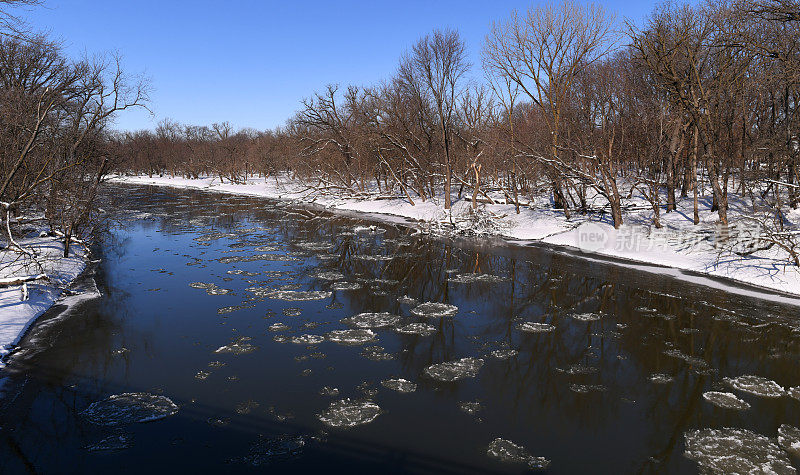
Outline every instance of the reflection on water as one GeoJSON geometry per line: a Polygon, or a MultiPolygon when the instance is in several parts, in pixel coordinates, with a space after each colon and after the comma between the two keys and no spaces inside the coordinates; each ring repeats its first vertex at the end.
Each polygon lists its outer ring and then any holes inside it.
{"type": "Polygon", "coordinates": [[[498,246],[488,242],[433,239],[400,227],[373,224],[258,199],[119,185],[107,189],[107,207],[118,222],[101,247],[97,279],[104,296],[69,310],[54,307],[30,333],[2,375],[6,379],[0,403],[0,468],[3,472],[92,472],[146,469],[156,471],[249,471],[256,467],[279,471],[521,472],[535,468],[555,472],[698,472],[700,464],[709,469],[745,470],[762,462],[782,472],[799,467],[792,448],[800,432],[800,328],[795,307],[755,300],[538,248],[498,246]]]}

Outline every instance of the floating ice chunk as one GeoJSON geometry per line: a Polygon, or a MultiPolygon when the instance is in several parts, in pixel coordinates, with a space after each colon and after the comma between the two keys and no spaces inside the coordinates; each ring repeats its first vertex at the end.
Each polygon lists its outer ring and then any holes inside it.
{"type": "Polygon", "coordinates": [[[397,328],[396,329],[397,332],[405,334],[413,334],[423,336],[429,336],[434,334],[437,330],[434,326],[426,323],[411,323],[397,328]]]}
{"type": "Polygon", "coordinates": [[[672,349],[664,351],[665,355],[683,360],[690,365],[694,366],[698,368],[703,369],[708,367],[708,363],[704,360],[698,357],[694,357],[686,354],[677,349],[672,349]]]}
{"type": "Polygon", "coordinates": [[[339,281],[344,279],[346,277],[342,273],[338,272],[329,271],[327,272],[320,272],[313,274],[313,277],[321,280],[334,281],[339,281]]]}
{"type": "Polygon", "coordinates": [[[354,316],[345,318],[340,321],[344,324],[358,328],[379,328],[393,326],[400,322],[401,318],[402,317],[385,312],[379,313],[361,313],[354,316]]]}
{"type": "Polygon", "coordinates": [[[458,307],[449,304],[437,302],[427,302],[419,305],[410,310],[410,313],[416,316],[421,317],[437,318],[442,317],[448,317],[456,315],[458,311],[458,307]]]}
{"type": "Polygon", "coordinates": [[[402,296],[397,299],[398,303],[402,304],[403,305],[417,305],[417,300],[411,297],[407,296],[402,296]]]}
{"type": "Polygon", "coordinates": [[[195,376],[195,379],[201,380],[205,380],[210,376],[210,372],[202,370],[200,371],[198,371],[195,376]]]}
{"type": "Polygon", "coordinates": [[[579,321],[589,322],[592,321],[597,321],[601,319],[601,315],[597,313],[588,312],[586,313],[576,313],[571,315],[572,318],[579,321]]]}
{"type": "Polygon", "coordinates": [[[487,450],[487,455],[503,462],[512,463],[525,463],[530,469],[539,470],[544,470],[550,465],[550,461],[543,457],[539,457],[533,456],[522,446],[501,438],[496,438],[490,444],[487,450]]]}
{"type": "Polygon", "coordinates": [[[306,444],[306,437],[298,435],[282,435],[278,437],[268,438],[259,435],[259,439],[251,446],[247,455],[239,458],[232,459],[232,462],[248,464],[254,467],[259,467],[268,465],[273,462],[289,460],[300,455],[306,444]]]}
{"type": "Polygon", "coordinates": [[[360,345],[375,340],[376,335],[372,330],[366,329],[351,329],[349,330],[335,330],[327,333],[326,337],[328,340],[341,345],[360,345]]]}
{"type": "Polygon", "coordinates": [[[394,355],[390,353],[385,352],[383,347],[379,346],[369,346],[362,349],[361,356],[373,361],[386,361],[394,359],[394,355]]]}
{"type": "Polygon", "coordinates": [[[248,342],[252,339],[249,337],[244,336],[233,340],[230,344],[219,347],[214,353],[229,353],[237,355],[249,353],[256,351],[257,347],[248,342]]]}
{"type": "Polygon", "coordinates": [[[592,374],[598,372],[598,368],[596,367],[576,363],[569,366],[565,368],[556,368],[559,372],[573,375],[588,374],[592,374]]]}
{"type": "Polygon", "coordinates": [[[484,359],[468,357],[453,361],[434,364],[424,369],[424,374],[429,377],[436,380],[450,382],[470,377],[475,377],[484,363],[484,359]]]}
{"type": "Polygon", "coordinates": [[[800,430],[796,427],[786,424],[782,424],[778,430],[778,438],[777,438],[779,446],[791,455],[799,459],[800,459],[800,430]]]}
{"type": "Polygon", "coordinates": [[[361,289],[362,285],[356,282],[351,282],[342,281],[338,282],[334,282],[331,286],[331,290],[344,291],[352,291],[361,289]]]}
{"type": "Polygon", "coordinates": [[[235,306],[228,306],[220,308],[217,311],[218,314],[225,314],[240,310],[254,307],[254,305],[237,305],[235,306]]]}
{"type": "Polygon", "coordinates": [[[606,386],[599,384],[582,384],[572,383],[569,387],[571,391],[581,394],[586,394],[592,392],[603,392],[607,390],[606,386]]]}
{"type": "Polygon", "coordinates": [[[729,386],[735,389],[753,394],[761,397],[776,398],[784,396],[786,392],[783,388],[774,381],[768,379],[763,377],[752,375],[744,375],[733,378],[723,378],[723,381],[729,386]]]}
{"type": "Polygon", "coordinates": [[[670,383],[674,381],[674,377],[670,375],[662,373],[656,373],[650,376],[650,381],[656,384],[666,384],[670,383]]]}
{"type": "Polygon", "coordinates": [[[291,328],[287,325],[283,323],[278,322],[273,324],[268,327],[268,331],[275,332],[285,331],[291,328]]]}
{"type": "Polygon", "coordinates": [[[480,401],[460,401],[458,404],[459,409],[464,412],[470,415],[474,415],[483,410],[483,408],[480,401]]]}
{"type": "MultiPolygon", "coordinates": [[[[273,291],[267,292],[264,296],[270,299],[292,301],[299,301],[322,300],[331,297],[332,293],[328,291],[303,291],[282,290],[278,291],[273,291]]],[[[251,289],[249,288],[245,290],[251,289]]]]}
{"type": "Polygon", "coordinates": [[[113,435],[105,438],[93,444],[86,446],[85,449],[91,452],[100,451],[106,451],[121,450],[129,448],[132,445],[130,436],[123,434],[118,435],[113,435]]]}
{"type": "Polygon", "coordinates": [[[788,389],[788,395],[793,398],[799,400],[800,400],[800,386],[795,386],[797,387],[792,387],[788,389]]]}
{"type": "Polygon", "coordinates": [[[735,394],[728,392],[724,392],[711,391],[703,393],[703,398],[716,406],[723,408],[737,410],[745,410],[751,407],[749,403],[739,398],[735,394]]]}
{"type": "Polygon", "coordinates": [[[515,326],[518,330],[529,333],[544,333],[552,331],[555,329],[555,326],[550,324],[545,323],[529,322],[523,322],[515,326]]]}
{"type": "Polygon", "coordinates": [[[684,433],[686,448],[684,456],[697,462],[704,472],[748,474],[757,473],[796,474],[787,456],[773,441],[766,437],[744,429],[725,428],[723,429],[706,429],[691,431],[684,433]]]}
{"type": "Polygon", "coordinates": [[[317,416],[319,420],[330,427],[341,428],[348,428],[369,423],[378,417],[383,412],[378,405],[370,401],[355,401],[348,399],[332,402],[328,409],[317,416]]]}
{"type": "Polygon", "coordinates": [[[333,387],[325,386],[319,391],[320,395],[325,396],[331,397],[339,395],[339,389],[333,387]]]}
{"type": "Polygon", "coordinates": [[[314,242],[294,242],[296,246],[306,250],[320,252],[326,252],[332,250],[334,247],[334,245],[330,243],[314,242]]]}
{"type": "Polygon", "coordinates": [[[518,351],[514,349],[498,349],[493,351],[489,354],[493,357],[500,360],[505,360],[515,356],[518,354],[518,351]]]}
{"type": "Polygon", "coordinates": [[[398,378],[394,379],[389,379],[381,381],[381,385],[389,389],[391,389],[400,393],[410,393],[416,391],[417,387],[417,384],[402,378],[398,378]]]}
{"type": "Polygon", "coordinates": [[[303,334],[303,335],[291,337],[290,341],[296,344],[315,345],[323,342],[326,339],[320,335],[307,334],[303,334]]]}
{"type": "Polygon", "coordinates": [[[225,366],[227,364],[226,363],[219,361],[213,361],[208,364],[208,366],[211,368],[220,368],[225,366]]]}
{"type": "Polygon", "coordinates": [[[201,289],[205,290],[209,295],[222,295],[227,294],[233,291],[229,289],[219,288],[217,285],[213,283],[194,282],[189,284],[191,288],[201,289]]]}
{"type": "Polygon", "coordinates": [[[456,274],[448,278],[448,281],[454,283],[468,284],[477,283],[498,283],[506,281],[508,280],[502,277],[489,274],[467,273],[462,274],[456,274]]]}
{"type": "Polygon", "coordinates": [[[300,308],[294,307],[289,307],[282,310],[283,315],[290,317],[294,317],[299,316],[302,314],[302,310],[300,308]]]}
{"type": "Polygon", "coordinates": [[[108,426],[153,421],[171,416],[178,412],[178,406],[171,400],[164,396],[145,393],[122,393],[124,394],[113,395],[104,400],[92,403],[88,408],[81,413],[86,419],[95,424],[108,426]]]}

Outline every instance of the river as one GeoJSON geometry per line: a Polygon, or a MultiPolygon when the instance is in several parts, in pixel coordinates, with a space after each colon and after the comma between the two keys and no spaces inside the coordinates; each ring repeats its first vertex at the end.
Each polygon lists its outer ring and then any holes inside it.
{"type": "Polygon", "coordinates": [[[782,474],[800,467],[797,459],[777,449],[781,425],[800,426],[800,401],[787,393],[800,385],[800,324],[797,307],[784,302],[757,299],[541,247],[505,245],[492,240],[430,237],[408,226],[367,221],[257,198],[116,184],[105,189],[110,230],[96,247],[94,271],[76,284],[79,291],[97,285],[103,296],[69,307],[56,305],[33,327],[0,375],[0,472],[254,472],[518,473],[545,468],[552,473],[698,473],[698,462],[731,469],[765,462],[782,474]],[[722,462],[717,441],[734,439],[746,445],[722,462]]]}

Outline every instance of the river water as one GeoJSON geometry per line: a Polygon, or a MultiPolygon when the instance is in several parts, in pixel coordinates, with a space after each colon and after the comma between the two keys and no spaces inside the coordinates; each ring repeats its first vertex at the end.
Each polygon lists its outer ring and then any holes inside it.
{"type": "Polygon", "coordinates": [[[515,473],[543,469],[553,473],[694,473],[704,467],[726,471],[766,468],[789,474],[800,466],[790,450],[800,418],[800,325],[797,306],[741,296],[550,249],[502,245],[490,240],[432,238],[405,226],[369,222],[261,199],[157,188],[115,185],[106,189],[112,229],[96,250],[95,271],[76,284],[78,293],[97,285],[103,296],[69,307],[55,306],[33,327],[0,375],[0,473],[63,472],[342,472],[515,473]]]}

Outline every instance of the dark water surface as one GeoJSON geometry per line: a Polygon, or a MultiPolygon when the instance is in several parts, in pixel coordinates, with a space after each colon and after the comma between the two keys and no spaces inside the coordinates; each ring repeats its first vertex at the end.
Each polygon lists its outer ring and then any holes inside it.
{"type": "Polygon", "coordinates": [[[782,473],[798,468],[798,460],[776,448],[778,429],[782,424],[800,425],[800,401],[782,392],[800,385],[800,331],[798,308],[744,297],[544,249],[502,246],[479,240],[457,242],[423,236],[410,229],[360,221],[260,199],[118,185],[108,189],[110,212],[120,221],[99,250],[96,279],[103,296],[70,309],[54,308],[35,326],[0,376],[5,379],[0,400],[0,473],[217,472],[523,472],[547,459],[550,473],[697,473],[698,463],[684,456],[688,435],[701,428],[750,430],[712,434],[692,447],[700,456],[722,436],[767,449],[734,451],[733,468],[764,462],[782,473]],[[730,392],[750,407],[740,410],[716,406],[702,396],[709,391],[730,392]],[[522,455],[500,441],[492,449],[510,448],[520,461],[502,461],[486,452],[497,437],[524,447],[522,455]],[[403,297],[422,302],[444,302],[458,307],[454,316],[437,316],[403,297]],[[416,384],[415,392],[402,393],[381,384],[394,377],[416,384]],[[432,325],[431,335],[404,334],[396,330],[414,322],[432,325]],[[761,381],[724,380],[750,374],[773,380],[780,388],[761,381]],[[346,333],[328,332],[356,328],[358,323],[388,326],[346,333]],[[389,312],[385,315],[340,321],[363,312],[389,312]],[[372,336],[371,342],[347,345],[341,339],[372,336]],[[428,367],[465,358],[460,368],[428,367]],[[328,426],[332,422],[365,422],[348,428],[328,426]],[[343,419],[327,411],[346,404],[343,419]],[[749,440],[757,433],[770,439],[749,440]]]}

